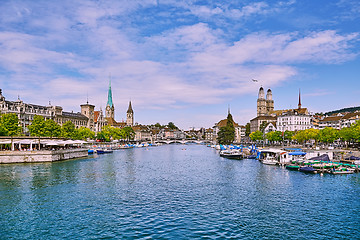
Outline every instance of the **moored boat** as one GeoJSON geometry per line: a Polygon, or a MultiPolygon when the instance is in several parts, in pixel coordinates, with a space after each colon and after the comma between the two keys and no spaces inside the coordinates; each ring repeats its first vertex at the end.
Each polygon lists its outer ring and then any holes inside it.
{"type": "Polygon", "coordinates": [[[300,166],[298,165],[286,165],[286,169],[291,170],[299,170],[300,168],[300,166]]]}
{"type": "Polygon", "coordinates": [[[300,166],[299,171],[307,173],[317,173],[317,170],[314,168],[310,166],[304,166],[306,167],[301,167],[300,166]]]}
{"type": "Polygon", "coordinates": [[[243,159],[245,158],[245,154],[244,153],[239,151],[240,150],[223,150],[220,152],[220,156],[225,158],[232,159],[239,159],[237,160],[243,159]]]}

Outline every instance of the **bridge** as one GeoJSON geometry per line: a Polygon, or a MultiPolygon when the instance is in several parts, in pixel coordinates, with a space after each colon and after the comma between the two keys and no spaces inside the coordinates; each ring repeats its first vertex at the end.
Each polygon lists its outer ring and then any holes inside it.
{"type": "Polygon", "coordinates": [[[177,140],[173,139],[175,140],[156,140],[155,143],[172,144],[178,143],[181,144],[188,144],[192,143],[199,144],[207,144],[212,142],[208,140],[191,140],[193,139],[189,140],[177,140]]]}

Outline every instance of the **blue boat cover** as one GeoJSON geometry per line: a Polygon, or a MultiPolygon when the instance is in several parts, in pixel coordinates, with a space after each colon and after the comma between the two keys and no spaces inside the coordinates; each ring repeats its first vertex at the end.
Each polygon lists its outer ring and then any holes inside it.
{"type": "Polygon", "coordinates": [[[310,158],[309,160],[313,160],[324,161],[330,161],[330,159],[328,155],[326,154],[325,154],[315,157],[310,158]]]}
{"type": "Polygon", "coordinates": [[[290,152],[289,155],[306,155],[306,152],[302,152],[298,151],[300,152],[290,152]]]}

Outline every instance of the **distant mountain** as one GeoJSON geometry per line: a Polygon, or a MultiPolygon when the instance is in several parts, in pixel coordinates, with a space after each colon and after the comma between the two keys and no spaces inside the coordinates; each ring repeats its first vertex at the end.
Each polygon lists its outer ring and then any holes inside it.
{"type": "Polygon", "coordinates": [[[340,113],[347,112],[351,112],[360,111],[360,106],[358,107],[354,107],[344,108],[339,110],[331,111],[324,114],[326,115],[330,115],[340,113]]]}

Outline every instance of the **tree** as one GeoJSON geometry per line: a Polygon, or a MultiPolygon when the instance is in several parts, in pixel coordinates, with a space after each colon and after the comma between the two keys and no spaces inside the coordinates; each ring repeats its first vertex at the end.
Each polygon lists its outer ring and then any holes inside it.
{"type": "Polygon", "coordinates": [[[263,136],[263,132],[262,132],[258,130],[259,131],[252,132],[250,135],[251,140],[254,141],[262,140],[264,139],[263,136]]]}
{"type": "Polygon", "coordinates": [[[292,139],[297,141],[298,142],[303,144],[307,139],[308,139],[304,130],[299,130],[301,131],[297,131],[293,136],[292,139]]]}
{"type": "Polygon", "coordinates": [[[1,115],[0,123],[1,124],[3,133],[5,133],[9,136],[13,136],[18,135],[20,134],[22,129],[20,125],[19,127],[19,121],[18,116],[14,113],[9,113],[1,115]]]}
{"type": "Polygon", "coordinates": [[[51,119],[46,119],[44,123],[44,136],[51,137],[57,137],[61,136],[61,126],[53,120],[51,119]]]}
{"type": "Polygon", "coordinates": [[[219,143],[220,144],[224,144],[226,145],[231,144],[234,142],[235,136],[235,131],[234,122],[231,114],[229,112],[227,118],[226,126],[221,127],[218,133],[218,135],[217,139],[219,143]]]}
{"type": "Polygon", "coordinates": [[[128,127],[125,127],[121,130],[123,130],[123,135],[124,139],[129,140],[127,141],[132,140],[133,140],[135,136],[135,132],[134,131],[131,127],[127,126],[128,127]]]}
{"type": "Polygon", "coordinates": [[[319,135],[319,140],[325,143],[332,143],[337,139],[339,138],[339,131],[336,129],[330,127],[326,127],[326,128],[320,130],[319,135]]]}
{"type": "Polygon", "coordinates": [[[95,133],[88,128],[84,127],[80,127],[77,132],[77,137],[76,135],[75,139],[83,139],[81,140],[94,139],[95,137],[95,133]]]}
{"type": "Polygon", "coordinates": [[[173,122],[169,122],[168,125],[169,128],[174,130],[179,128],[176,126],[175,125],[173,122]]]}
{"type": "Polygon", "coordinates": [[[35,115],[31,123],[28,127],[30,134],[30,135],[35,136],[39,136],[37,137],[44,136],[45,136],[45,131],[44,133],[45,127],[45,121],[43,116],[35,115]]]}
{"type": "Polygon", "coordinates": [[[263,121],[260,125],[260,126],[259,128],[261,132],[265,132],[264,131],[267,125],[267,121],[263,121]]]}
{"type": "Polygon", "coordinates": [[[315,141],[315,146],[316,146],[318,139],[319,141],[320,134],[320,130],[311,128],[310,129],[306,129],[305,132],[307,140],[312,139],[315,141]]]}
{"type": "Polygon", "coordinates": [[[61,129],[62,135],[65,138],[72,138],[76,135],[76,131],[75,126],[71,121],[68,121],[64,123],[61,129]]]}
{"type": "Polygon", "coordinates": [[[282,132],[278,131],[272,131],[274,132],[270,132],[266,134],[266,139],[267,139],[271,142],[281,142],[283,140],[282,136],[282,132]]]}
{"type": "Polygon", "coordinates": [[[289,131],[287,129],[284,133],[284,140],[289,140],[290,141],[294,135],[295,133],[293,131],[289,131]]]}
{"type": "Polygon", "coordinates": [[[250,123],[247,123],[245,126],[246,130],[245,131],[245,136],[249,136],[251,132],[250,125],[250,123]]]}
{"type": "Polygon", "coordinates": [[[346,145],[346,149],[348,147],[348,143],[355,139],[354,129],[351,127],[345,127],[347,128],[342,128],[339,132],[339,136],[342,141],[345,141],[346,145]]]}
{"type": "Polygon", "coordinates": [[[0,122],[0,136],[7,136],[8,134],[7,128],[6,130],[0,122]]]}

